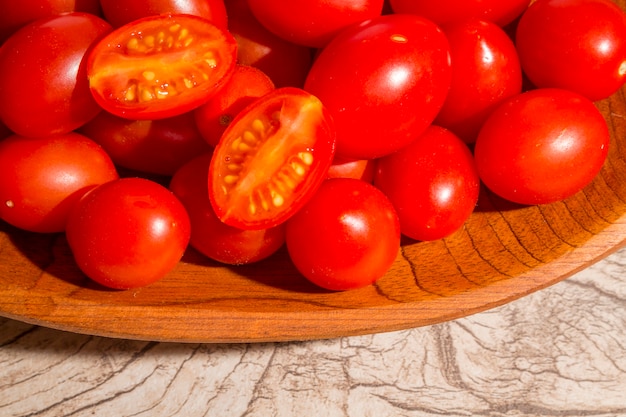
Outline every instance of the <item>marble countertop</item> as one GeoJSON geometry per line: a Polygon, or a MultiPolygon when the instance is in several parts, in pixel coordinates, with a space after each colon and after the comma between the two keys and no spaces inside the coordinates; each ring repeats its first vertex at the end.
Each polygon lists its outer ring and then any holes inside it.
{"type": "Polygon", "coordinates": [[[260,416],[264,417],[283,416],[530,416],[593,417],[626,416],[626,248],[560,283],[499,308],[443,324],[389,333],[317,341],[257,344],[178,344],[112,339],[67,333],[0,318],[0,416],[260,416]]]}

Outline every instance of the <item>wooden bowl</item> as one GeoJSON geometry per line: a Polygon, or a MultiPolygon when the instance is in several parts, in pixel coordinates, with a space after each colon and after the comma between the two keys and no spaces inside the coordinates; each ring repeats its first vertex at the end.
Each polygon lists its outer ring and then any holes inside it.
{"type": "MultiPolygon", "coordinates": [[[[284,250],[257,265],[230,267],[216,264],[190,249],[174,271],[161,281],[139,290],[113,291],[99,287],[84,276],[75,265],[63,234],[41,235],[22,232],[0,221],[0,315],[30,323],[75,332],[113,337],[160,341],[197,342],[247,342],[315,339],[391,331],[438,323],[495,307],[551,285],[592,264],[626,244],[626,86],[612,97],[597,104],[609,124],[612,140],[608,159],[598,177],[580,193],[564,201],[548,205],[525,207],[512,205],[486,192],[482,194],[476,211],[462,229],[449,238],[432,242],[404,242],[392,269],[374,285],[356,291],[328,292],[313,286],[297,273],[284,250]]],[[[626,2],[617,1],[624,8],[626,2]]]]}

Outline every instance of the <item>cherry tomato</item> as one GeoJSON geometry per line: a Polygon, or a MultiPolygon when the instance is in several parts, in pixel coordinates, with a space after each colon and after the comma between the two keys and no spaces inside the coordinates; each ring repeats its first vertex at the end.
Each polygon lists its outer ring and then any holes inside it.
{"type": "Polygon", "coordinates": [[[80,132],[91,138],[104,148],[116,165],[132,170],[145,173],[169,176],[189,160],[196,156],[209,151],[211,147],[205,142],[195,124],[193,114],[189,112],[178,116],[155,120],[132,120],[116,116],[107,112],[101,112],[98,116],[81,128],[80,132]]]}
{"type": "Polygon", "coordinates": [[[389,0],[392,10],[396,13],[406,13],[420,15],[425,17],[440,25],[469,18],[477,18],[491,21],[501,26],[505,26],[513,21],[520,15],[521,15],[531,2],[530,0],[442,0],[435,1],[431,0],[389,0]]]}
{"type": "Polygon", "coordinates": [[[31,138],[15,135],[0,141],[0,218],[21,229],[42,233],[61,232],[65,230],[67,218],[72,207],[86,191],[98,185],[119,178],[114,165],[104,150],[93,141],[75,132],[46,138],[31,138]]]}
{"type": "Polygon", "coordinates": [[[328,178],[353,178],[360,179],[367,182],[372,182],[374,177],[376,162],[376,160],[350,160],[339,157],[335,157],[328,171],[328,178]]]}
{"type": "Polygon", "coordinates": [[[178,170],[172,178],[169,187],[185,206],[190,217],[191,227],[191,234],[190,245],[201,253],[209,258],[225,264],[236,265],[248,264],[259,261],[268,257],[274,253],[285,243],[285,224],[262,230],[245,230],[226,225],[218,218],[213,210],[209,199],[206,180],[212,155],[212,153],[207,153],[192,159],[178,170]]]}
{"type": "Polygon", "coordinates": [[[326,176],[334,155],[335,133],[331,118],[319,99],[300,89],[285,86],[258,99],[241,112],[226,130],[215,150],[209,173],[209,194],[216,213],[221,220],[227,224],[244,229],[265,229],[282,223],[302,206],[314,193],[326,176]]]}
{"type": "Polygon", "coordinates": [[[301,0],[297,2],[286,2],[282,0],[248,0],[249,6],[255,16],[268,30],[284,39],[294,43],[316,48],[324,47],[342,28],[382,15],[384,0],[361,0],[347,2],[343,0],[330,0],[321,2],[317,0],[301,0]]]}
{"type": "Polygon", "coordinates": [[[502,28],[491,22],[477,19],[467,19],[444,25],[443,29],[450,43],[452,70],[452,82],[446,100],[435,121],[439,125],[447,128],[468,143],[474,142],[482,124],[493,109],[504,99],[520,93],[522,89],[522,73],[515,45],[502,28]]]}
{"type": "Polygon", "coordinates": [[[86,13],[72,13],[37,20],[23,27],[4,43],[0,51],[0,117],[12,131],[23,136],[36,137],[67,133],[79,127],[97,115],[100,110],[90,93],[84,65],[84,57],[91,45],[111,30],[110,25],[100,18],[86,13]]]}
{"type": "Polygon", "coordinates": [[[122,178],[99,186],[89,191],[74,207],[68,220],[66,232],[68,242],[78,266],[88,277],[104,286],[116,289],[127,289],[145,286],[159,280],[172,270],[180,260],[189,242],[190,230],[189,218],[182,204],[168,189],[150,180],[139,178],[122,178]]]}
{"type": "Polygon", "coordinates": [[[268,75],[277,88],[289,86],[301,88],[312,63],[313,52],[311,48],[305,46],[294,44],[274,34],[265,28],[254,16],[248,7],[247,0],[229,0],[226,4],[229,20],[229,29],[237,41],[238,49],[237,59],[239,64],[252,66],[258,68],[268,75]]]}
{"type": "Polygon", "coordinates": [[[67,13],[78,12],[84,12],[96,15],[100,15],[100,4],[99,0],[23,0],[19,1],[5,1],[2,5],[2,13],[0,13],[0,44],[21,27],[29,23],[38,19],[67,13]]]}
{"type": "Polygon", "coordinates": [[[508,99],[495,110],[485,123],[479,134],[474,150],[477,167],[481,179],[489,189],[501,197],[519,204],[543,204],[562,200],[578,192],[594,179],[600,170],[607,156],[610,140],[608,128],[602,115],[590,100],[576,93],[559,89],[535,89],[508,99]]]}
{"type": "Polygon", "coordinates": [[[390,199],[397,211],[400,221],[401,233],[415,240],[427,241],[445,238],[461,228],[473,211],[478,200],[480,182],[473,156],[465,143],[455,135],[446,129],[436,126],[431,126],[408,146],[393,154],[384,157],[378,160],[374,183],[390,199]]]}
{"type": "Polygon", "coordinates": [[[207,143],[214,147],[216,146],[223,133],[237,114],[254,100],[274,90],[274,84],[268,76],[257,68],[241,65],[237,65],[229,81],[207,102],[194,111],[195,122],[202,136],[207,143]]]}
{"type": "Polygon", "coordinates": [[[227,18],[225,6],[223,0],[134,0],[130,1],[110,0],[100,0],[103,13],[106,19],[115,27],[119,27],[136,20],[149,16],[158,15],[166,13],[177,14],[188,14],[203,17],[222,29],[227,29],[227,18]]]}
{"type": "Polygon", "coordinates": [[[152,119],[170,117],[190,111],[208,100],[228,79],[234,69],[236,58],[236,41],[227,31],[220,29],[205,19],[189,15],[158,15],[131,22],[111,32],[95,46],[89,57],[87,67],[90,88],[97,102],[106,110],[118,116],[133,119],[152,119]]]}
{"type": "Polygon", "coordinates": [[[522,67],[531,82],[538,87],[551,87],[567,89],[581,94],[594,101],[608,97],[617,91],[626,81],[626,14],[615,4],[607,0],[538,0],[531,5],[521,18],[518,24],[516,34],[516,43],[522,67]]]}
{"type": "Polygon", "coordinates": [[[337,178],[326,180],[310,201],[287,222],[286,243],[291,260],[302,275],[320,287],[331,290],[348,290],[360,288],[372,284],[386,273],[396,258],[400,247],[400,227],[398,217],[392,204],[384,194],[369,183],[354,178],[337,178]]]}
{"type": "Polygon", "coordinates": [[[451,74],[448,42],[443,32],[431,22],[418,16],[406,15],[385,15],[346,29],[331,41],[320,53],[314,63],[305,82],[305,90],[318,97],[328,109],[334,119],[337,131],[337,155],[349,159],[373,159],[393,152],[405,146],[431,124],[443,104],[449,89],[451,74]]]}

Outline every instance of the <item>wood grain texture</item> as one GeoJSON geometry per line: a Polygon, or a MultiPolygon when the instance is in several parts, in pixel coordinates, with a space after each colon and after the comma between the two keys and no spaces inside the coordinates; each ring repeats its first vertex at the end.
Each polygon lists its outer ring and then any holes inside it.
{"type": "MultiPolygon", "coordinates": [[[[398,330],[442,322],[495,307],[551,285],[590,265],[626,244],[626,87],[598,105],[609,125],[612,139],[608,160],[598,177],[583,191],[565,201],[543,206],[521,207],[504,202],[486,191],[482,193],[477,209],[463,228],[449,238],[433,242],[404,242],[395,262],[387,275],[372,286],[359,290],[341,293],[322,291],[304,280],[290,263],[284,250],[262,262],[244,267],[223,267],[190,249],[174,271],[161,281],[145,288],[124,292],[107,290],[92,283],[77,269],[63,235],[37,235],[19,231],[4,223],[0,223],[0,315],[22,321],[80,333],[145,340],[197,342],[249,342],[315,339],[398,330]]],[[[626,1],[617,1],[624,9],[626,1]]]]}
{"type": "Polygon", "coordinates": [[[305,342],[238,344],[159,343],[106,338],[68,333],[0,318],[0,415],[15,417],[163,416],[201,417],[206,416],[277,417],[308,416],[343,417],[461,417],[465,416],[506,417],[566,416],[625,417],[626,411],[626,248],[566,280],[501,307],[445,323],[394,332],[305,342]]]}

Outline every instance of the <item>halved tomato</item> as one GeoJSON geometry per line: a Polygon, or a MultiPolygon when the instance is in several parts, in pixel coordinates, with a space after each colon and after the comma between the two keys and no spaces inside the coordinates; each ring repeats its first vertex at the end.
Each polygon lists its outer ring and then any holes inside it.
{"type": "Polygon", "coordinates": [[[210,166],[208,183],[211,202],[217,215],[224,223],[243,229],[263,229],[282,223],[298,210],[315,192],[325,178],[335,153],[335,129],[328,112],[319,99],[309,93],[294,87],[286,87],[277,89],[258,99],[241,111],[225,131],[217,146],[210,166]]]}
{"type": "Polygon", "coordinates": [[[234,36],[205,19],[197,16],[178,14],[164,14],[134,21],[115,30],[99,42],[90,54],[87,65],[90,87],[96,101],[106,110],[118,116],[134,119],[153,119],[175,116],[191,110],[208,100],[229,78],[235,68],[237,45],[234,36]]]}

